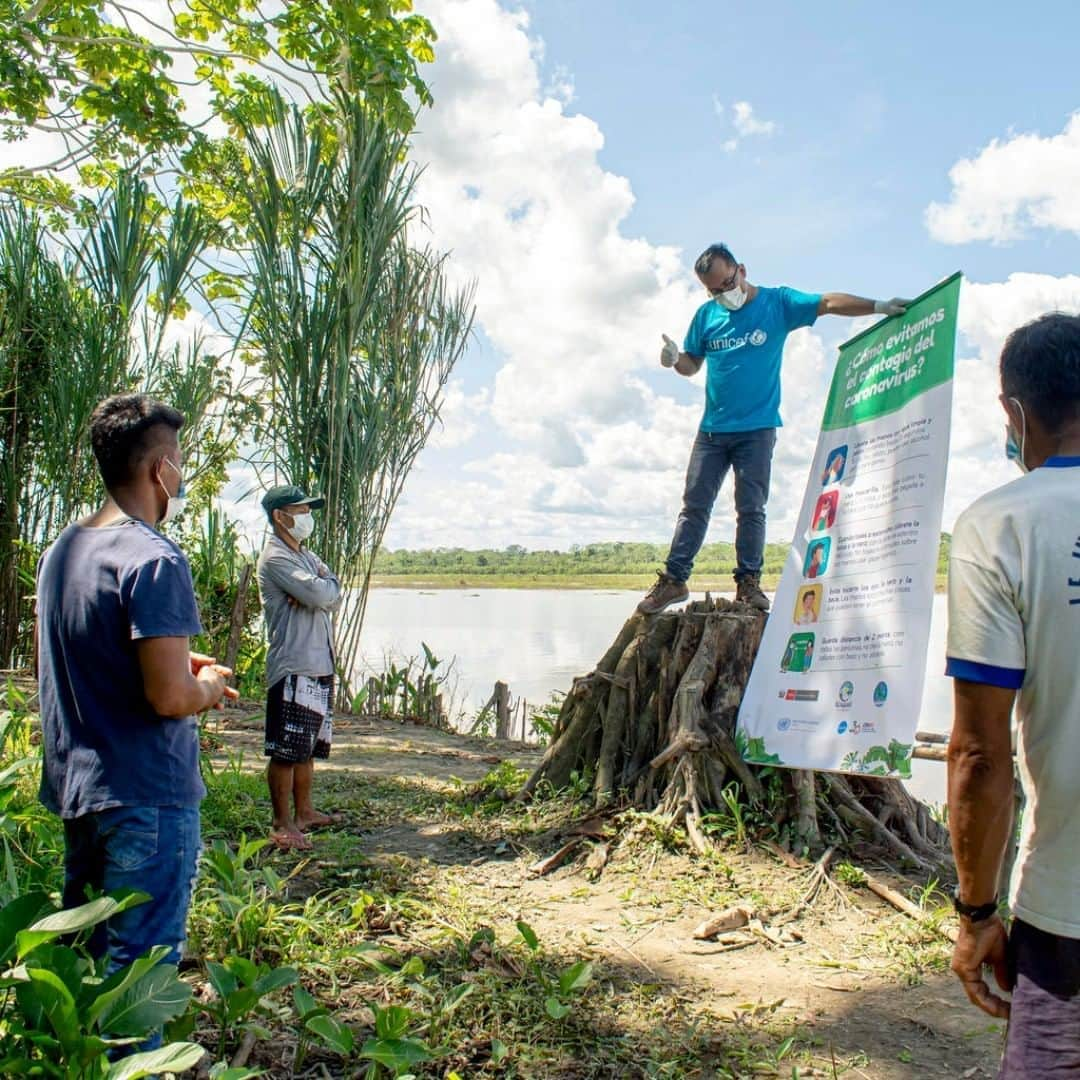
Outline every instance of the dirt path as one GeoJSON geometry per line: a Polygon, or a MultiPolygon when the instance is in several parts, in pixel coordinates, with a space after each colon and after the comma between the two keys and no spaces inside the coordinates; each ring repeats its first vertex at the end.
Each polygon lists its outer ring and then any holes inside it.
{"type": "MultiPolygon", "coordinates": [[[[347,835],[319,842],[411,875],[433,894],[502,925],[520,919],[530,924],[546,947],[593,960],[626,998],[625,1024],[633,1025],[639,1012],[722,1033],[744,1030],[782,1049],[784,1033],[795,1034],[804,1053],[797,1076],[860,1076],[882,1080],[994,1077],[1004,1029],[970,1006],[946,965],[950,947],[941,934],[900,914],[863,889],[841,888],[844,899],[821,897],[788,928],[797,936],[782,945],[760,938],[736,951],[693,939],[693,929],[711,913],[734,902],[750,903],[757,911],[791,906],[805,890],[806,877],[756,848],[747,852],[729,843],[712,860],[692,859],[644,818],[621,823],[622,836],[610,839],[610,861],[598,872],[584,865],[594,845],[584,841],[574,859],[543,877],[529,868],[558,849],[567,837],[531,812],[485,811],[491,782],[481,791],[477,785],[504,761],[529,770],[541,752],[512,743],[473,739],[392,722],[345,720],[337,722],[332,759],[317,769],[317,786],[327,807],[359,793],[364,810],[347,835]]],[[[217,723],[218,762],[241,753],[244,769],[262,767],[259,717],[229,712],[217,723]]],[[[792,1076],[791,1065],[764,1052],[759,1074],[792,1076]]]]}

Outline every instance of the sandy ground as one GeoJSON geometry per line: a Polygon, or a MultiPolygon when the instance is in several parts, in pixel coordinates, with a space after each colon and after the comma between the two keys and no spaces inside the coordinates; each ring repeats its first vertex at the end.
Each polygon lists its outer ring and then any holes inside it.
{"type": "MultiPolygon", "coordinates": [[[[801,1025],[815,1046],[815,1064],[829,1077],[831,1059],[848,1063],[839,1073],[883,1080],[994,1077],[1003,1039],[1003,1026],[971,1007],[945,966],[949,945],[864,890],[843,890],[847,901],[837,901],[830,890],[788,927],[801,938],[780,946],[763,939],[735,950],[693,939],[693,928],[715,911],[717,875],[723,873],[723,894],[763,907],[782,895],[798,898],[807,878],[757,848],[746,853],[728,848],[714,865],[653,845],[623,859],[614,840],[612,858],[598,875],[583,864],[591,845],[583,844],[577,858],[541,877],[529,868],[558,849],[567,836],[500,831],[436,813],[401,814],[397,821],[379,812],[379,790],[443,792],[474,784],[505,759],[527,769],[539,761],[540,751],[517,744],[470,738],[389,721],[344,719],[337,722],[332,760],[318,766],[317,787],[329,809],[336,794],[362,785],[373,810],[370,821],[350,822],[360,857],[406,870],[427,886],[474,908],[529,922],[545,943],[558,943],[569,954],[586,958],[691,1010],[698,1023],[722,1025],[782,1022],[801,1025]]],[[[215,719],[219,762],[242,752],[243,768],[261,768],[260,717],[231,710],[215,719]]]]}

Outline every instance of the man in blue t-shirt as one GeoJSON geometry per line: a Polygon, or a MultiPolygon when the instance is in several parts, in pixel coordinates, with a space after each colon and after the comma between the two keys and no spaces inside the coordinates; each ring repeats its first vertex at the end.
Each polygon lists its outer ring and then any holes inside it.
{"type": "Polygon", "coordinates": [[[744,267],[724,244],[713,244],[696,260],[695,271],[711,298],[698,309],[687,332],[682,352],[665,334],[660,363],[686,376],[694,376],[707,361],[706,400],[704,415],[690,457],[681,509],[665,570],[638,606],[639,613],[654,614],[689,597],[687,583],[695,558],[704,541],[713,506],[729,467],[733,470],[736,517],[736,599],[764,612],[770,605],[759,584],[765,544],[765,509],[768,496],[772,455],[780,422],[780,371],[784,344],[790,331],[811,326],[819,315],[902,314],[908,300],[874,301],[843,293],[807,294],[787,287],[771,288],[749,284],[744,267]]]}
{"type": "Polygon", "coordinates": [[[169,946],[169,963],[179,959],[200,844],[199,805],[205,793],[199,770],[198,729],[193,715],[216,705],[227,692],[223,668],[189,650],[189,637],[201,631],[189,565],[179,547],[156,529],[181,509],[184,489],[178,432],[185,420],[178,411],[144,395],[113,396],[98,405],[91,418],[91,441],[108,496],[101,510],[66,528],[40,560],[37,584],[37,650],[43,744],[42,802],[63,819],[65,838],[65,907],[78,906],[97,893],[134,888],[152,899],[112,918],[90,945],[97,955],[107,952],[111,970],[126,965],[155,945],[169,946]]]}

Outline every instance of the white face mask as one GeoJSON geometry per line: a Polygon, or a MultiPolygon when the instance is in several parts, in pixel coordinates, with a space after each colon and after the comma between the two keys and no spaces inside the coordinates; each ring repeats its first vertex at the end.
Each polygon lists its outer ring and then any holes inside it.
{"type": "Polygon", "coordinates": [[[1020,409],[1022,428],[1018,439],[1010,421],[1006,429],[1006,457],[1015,463],[1022,473],[1026,474],[1029,470],[1024,460],[1024,452],[1026,440],[1026,415],[1020,402],[1015,398],[1009,398],[1020,409]]]}
{"type": "Polygon", "coordinates": [[[293,539],[300,543],[310,537],[314,529],[314,520],[311,512],[304,514],[299,514],[293,515],[293,524],[291,527],[285,526],[286,530],[293,539]]]}
{"type": "Polygon", "coordinates": [[[162,459],[181,477],[176,496],[169,494],[168,490],[161,481],[159,476],[158,482],[167,495],[167,504],[165,512],[158,524],[165,524],[173,520],[183,512],[187,504],[186,486],[179,469],[169,458],[162,459]]]}
{"type": "Polygon", "coordinates": [[[741,286],[737,285],[733,288],[714,297],[715,302],[728,311],[733,311],[737,310],[743,306],[747,298],[747,293],[743,290],[741,286]]]}

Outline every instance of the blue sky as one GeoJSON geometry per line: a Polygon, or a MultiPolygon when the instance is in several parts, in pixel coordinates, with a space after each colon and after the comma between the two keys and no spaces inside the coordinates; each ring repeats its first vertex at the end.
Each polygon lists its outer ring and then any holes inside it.
{"type": "MultiPolygon", "coordinates": [[[[416,238],[451,252],[451,274],[477,286],[477,333],[448,388],[443,420],[409,478],[386,538],[390,547],[556,547],[607,539],[667,541],[678,511],[686,462],[703,404],[703,376],[685,380],[657,364],[662,332],[680,339],[703,294],[690,266],[711,240],[727,240],[758,284],[853,292],[877,298],[917,294],[955,270],[964,270],[945,528],[972,497],[1013,477],[1003,453],[1004,420],[996,403],[996,358],[1009,330],[1051,307],[1080,312],[1080,87],[1075,78],[1080,6],[1060,0],[1020,8],[963,2],[910,4],[892,8],[853,2],[719,5],[676,0],[415,0],[438,29],[437,61],[425,70],[436,104],[421,115],[412,153],[425,170],[418,189],[430,235],[416,238]]],[[[768,537],[790,540],[839,343],[868,323],[829,317],[789,337],[784,363],[784,426],[774,458],[768,537]]],[[[252,486],[251,471],[237,467],[225,502],[257,540],[264,523],[254,500],[235,501],[252,486]]],[[[729,539],[735,531],[729,490],[717,502],[709,539],[729,539]]],[[[36,133],[23,144],[29,160],[55,157],[51,136],[36,133]]],[[[206,113],[205,93],[191,93],[191,116],[206,113]]],[[[195,311],[175,333],[207,329],[195,311]]],[[[146,0],[144,10],[164,19],[166,0],[146,0]]]]}
{"type": "MultiPolygon", "coordinates": [[[[443,429],[424,452],[389,530],[390,546],[559,547],[601,539],[668,540],[677,511],[687,453],[701,410],[702,382],[678,378],[656,364],[661,331],[680,338],[702,295],[690,270],[694,256],[712,239],[729,241],[756,283],[884,297],[917,294],[958,268],[965,271],[946,523],[976,494],[1010,478],[994,391],[996,355],[1008,330],[1049,307],[1080,308],[1080,119],[1073,44],[1080,29],[1080,8],[1062,3],[1040,5],[1038,20],[969,3],[884,9],[856,3],[744,5],[736,8],[676,2],[427,0],[419,5],[439,30],[438,60],[429,73],[436,103],[422,118],[414,152],[427,169],[421,187],[435,242],[452,251],[454,272],[478,283],[478,336],[450,386],[443,429]]],[[[825,318],[790,338],[785,359],[786,426],[776,453],[768,536],[789,540],[838,344],[866,322],[825,318]]],[[[728,539],[734,531],[728,491],[718,501],[710,539],[728,539]]]]}
{"type": "Polygon", "coordinates": [[[594,118],[604,132],[603,167],[630,178],[638,200],[626,229],[694,251],[717,232],[767,276],[815,288],[910,291],[955,269],[959,260],[976,279],[998,279],[1017,269],[1057,273],[1076,267],[1077,237],[1040,235],[1006,249],[984,244],[954,249],[934,243],[920,226],[925,205],[948,194],[947,172],[956,160],[1013,131],[1057,132],[1080,103],[1076,75],[1080,4],[1039,3],[1037,17],[1024,17],[1013,4],[917,3],[892,8],[853,2],[741,4],[729,21],[714,4],[541,0],[526,4],[533,32],[545,42],[544,72],[563,68],[572,76],[576,95],[570,109],[594,118]],[[778,126],[773,137],[744,140],[732,156],[717,152],[732,127],[712,113],[713,98],[751,101],[755,112],[778,126]]]}
{"type": "MultiPolygon", "coordinates": [[[[888,7],[852,2],[719,5],[676,0],[415,0],[439,31],[436,63],[424,70],[436,103],[420,115],[412,156],[425,169],[418,188],[428,235],[416,238],[451,252],[451,275],[477,286],[477,331],[447,390],[443,419],[409,478],[385,539],[391,547],[555,547],[610,539],[668,541],[679,507],[686,462],[703,404],[703,375],[686,380],[657,364],[662,332],[679,339],[704,295],[690,268],[708,242],[727,240],[757,284],[853,292],[876,298],[917,294],[959,268],[963,272],[945,528],[976,495],[1014,477],[1003,453],[1004,420],[996,401],[996,360],[1007,332],[1049,308],[1080,312],[1080,86],[1075,77],[1080,4],[1050,0],[1026,8],[959,1],[888,7]]],[[[826,318],[787,339],[783,379],[785,425],[776,450],[767,530],[770,541],[790,541],[839,344],[869,321],[826,318]]],[[[254,499],[237,499],[253,486],[251,470],[237,467],[224,502],[258,540],[264,522],[254,499]]],[[[730,539],[735,530],[729,489],[717,501],[709,539],[730,539]]],[[[55,137],[36,131],[20,146],[29,161],[55,158],[55,137]]],[[[207,112],[206,93],[193,91],[187,104],[193,119],[207,112]]],[[[211,330],[194,311],[174,333],[211,330]]],[[[143,11],[165,20],[167,0],[145,0],[143,11]]]]}

